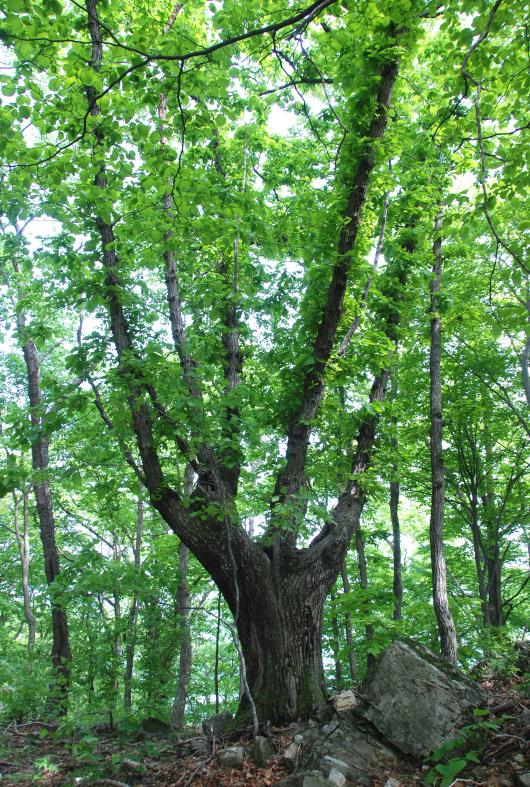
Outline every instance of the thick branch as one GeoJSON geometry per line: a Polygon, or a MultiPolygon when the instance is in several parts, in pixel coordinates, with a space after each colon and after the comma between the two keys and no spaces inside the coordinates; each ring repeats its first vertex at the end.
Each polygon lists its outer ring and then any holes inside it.
{"type": "MultiPolygon", "coordinates": [[[[313,349],[314,363],[306,374],[302,385],[304,393],[303,400],[291,419],[288,434],[285,466],[278,475],[275,486],[273,507],[294,504],[304,482],[304,474],[312,422],[318,411],[324,395],[324,374],[335,340],[348,280],[352,254],[360,225],[362,209],[366,200],[369,178],[375,164],[375,142],[382,137],[386,129],[392,89],[398,73],[398,61],[392,61],[383,65],[374,115],[367,133],[368,141],[364,152],[361,156],[350,188],[343,226],[339,238],[337,258],[333,268],[332,277],[313,349]]],[[[291,517],[291,525],[296,521],[296,517],[291,517]]]]}
{"type": "Polygon", "coordinates": [[[368,296],[378,265],[383,246],[389,202],[389,194],[387,190],[385,195],[379,235],[373,261],[372,270],[364,286],[357,314],[342,341],[339,348],[338,355],[342,357],[345,353],[349,344],[360,324],[362,314],[366,308],[368,301],[368,296]]]}

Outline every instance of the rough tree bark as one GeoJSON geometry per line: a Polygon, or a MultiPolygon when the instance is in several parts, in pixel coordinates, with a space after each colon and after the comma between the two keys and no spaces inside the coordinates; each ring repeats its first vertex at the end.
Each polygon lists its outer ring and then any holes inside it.
{"type": "Polygon", "coordinates": [[[441,371],[441,356],[442,348],[440,316],[438,310],[438,295],[440,290],[442,266],[441,239],[442,214],[439,210],[435,223],[433,274],[430,287],[431,293],[430,309],[431,313],[430,342],[430,444],[432,489],[431,496],[430,537],[433,601],[439,634],[442,655],[450,664],[457,664],[457,650],[456,633],[448,602],[444,540],[445,485],[443,459],[443,438],[441,371]]]}
{"type": "MultiPolygon", "coordinates": [[[[95,212],[95,222],[101,240],[107,308],[120,371],[128,385],[128,404],[141,463],[140,473],[154,507],[207,570],[219,588],[233,614],[244,657],[248,682],[260,718],[280,721],[309,717],[323,696],[321,633],[324,601],[334,583],[364,505],[365,494],[357,478],[370,466],[378,417],[368,413],[360,423],[350,478],[323,530],[306,549],[296,549],[294,529],[285,530],[294,517],[284,518],[282,511],[296,509],[303,481],[311,427],[323,397],[325,369],[336,341],[351,260],[371,173],[375,165],[375,145],[385,132],[392,88],[399,66],[386,52],[377,83],[374,112],[365,134],[366,141],[349,184],[349,193],[330,284],[313,348],[314,363],[300,385],[304,397],[290,421],[285,464],[277,477],[271,509],[271,539],[252,541],[238,520],[234,498],[239,467],[224,467],[222,454],[218,455],[192,423],[187,425],[193,436],[193,452],[175,424],[179,450],[198,476],[189,502],[166,480],[157,450],[155,432],[158,420],[168,418],[151,384],[145,382],[130,359],[136,357],[128,321],[119,295],[121,286],[113,226],[95,212]]],[[[100,70],[102,54],[102,38],[95,0],[86,0],[92,44],[92,68],[100,70]]],[[[198,386],[182,330],[177,337],[182,371],[192,398],[199,399],[198,386]]],[[[89,86],[87,94],[89,110],[94,117],[93,135],[98,146],[104,146],[105,139],[95,92],[89,86]]],[[[375,377],[369,397],[372,402],[383,400],[390,374],[384,368],[375,377]]],[[[227,386],[233,377],[236,347],[226,346],[227,386]]],[[[387,335],[391,336],[399,317],[394,308],[386,319],[387,335]]],[[[99,165],[94,181],[100,189],[108,188],[104,168],[99,165]]],[[[248,712],[249,696],[241,700],[240,719],[248,712]]],[[[174,308],[180,310],[178,289],[171,292],[174,308]]],[[[396,274],[401,288],[404,283],[403,269],[396,274]]]]}

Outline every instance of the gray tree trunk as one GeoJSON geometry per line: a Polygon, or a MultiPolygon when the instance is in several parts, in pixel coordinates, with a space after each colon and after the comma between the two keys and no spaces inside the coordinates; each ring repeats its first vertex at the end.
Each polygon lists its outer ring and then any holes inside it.
{"type": "MultiPolygon", "coordinates": [[[[331,613],[332,635],[332,648],[335,665],[335,688],[337,691],[341,691],[343,687],[342,664],[340,657],[340,631],[336,608],[335,606],[331,613]]],[[[332,589],[330,597],[332,603],[336,601],[336,594],[332,589]]]]}
{"type": "MultiPolygon", "coordinates": [[[[360,527],[357,527],[355,533],[355,544],[358,560],[359,581],[361,589],[366,593],[368,589],[368,575],[364,539],[360,527]]],[[[365,623],[365,640],[367,651],[366,662],[367,660],[367,674],[371,673],[375,665],[375,656],[369,650],[374,637],[374,626],[370,623],[365,623]]],[[[363,605],[365,615],[368,614],[368,604],[364,600],[363,605]]]]}
{"type": "MultiPolygon", "coordinates": [[[[357,666],[354,648],[351,615],[347,610],[344,614],[345,637],[348,650],[348,661],[349,671],[352,682],[355,682],[357,678],[357,666]]],[[[344,594],[349,594],[351,592],[351,588],[345,559],[341,564],[341,576],[343,587],[344,594]]]]}
{"type": "MultiPolygon", "coordinates": [[[[136,632],[138,613],[138,594],[134,590],[131,602],[126,637],[126,663],[124,677],[124,706],[126,710],[130,710],[132,703],[132,681],[134,669],[134,661],[136,641],[136,632]]],[[[140,493],[137,500],[137,513],[135,538],[133,551],[135,572],[136,577],[139,576],[141,561],[141,549],[143,529],[143,503],[140,493]]]]}
{"type": "Polygon", "coordinates": [[[49,460],[49,441],[45,431],[42,411],[43,407],[42,394],[40,383],[40,362],[35,344],[27,335],[25,314],[22,309],[17,316],[18,335],[22,344],[27,376],[28,395],[30,406],[30,418],[33,434],[31,450],[34,475],[33,485],[44,557],[45,576],[50,592],[52,627],[52,651],[51,655],[54,674],[54,683],[50,692],[50,709],[61,714],[66,713],[70,680],[70,670],[71,654],[67,618],[63,603],[55,583],[60,574],[59,555],[56,540],[52,497],[48,478],[49,460]]]}
{"type": "Polygon", "coordinates": [[[431,496],[430,538],[433,602],[438,628],[442,655],[450,664],[457,664],[457,650],[456,633],[448,601],[444,538],[445,487],[442,444],[443,434],[442,406],[441,367],[442,342],[441,337],[441,322],[439,312],[438,295],[440,290],[442,266],[441,239],[442,216],[439,211],[435,224],[433,275],[430,287],[431,291],[430,392],[430,442],[432,491],[431,496]]]}
{"type": "Polygon", "coordinates": [[[23,531],[20,530],[20,523],[19,510],[20,500],[13,492],[15,532],[21,564],[23,599],[24,614],[28,628],[28,650],[30,654],[33,650],[35,641],[37,621],[32,610],[30,586],[29,581],[30,545],[29,538],[29,515],[28,494],[26,490],[23,491],[23,531]]]}
{"type": "Polygon", "coordinates": [[[190,616],[190,609],[191,599],[188,582],[189,548],[181,542],[179,546],[179,575],[176,599],[176,605],[178,612],[180,633],[179,642],[180,646],[179,653],[179,667],[177,687],[172,710],[172,722],[177,727],[182,727],[184,723],[185,710],[188,694],[192,663],[192,650],[190,616]]]}

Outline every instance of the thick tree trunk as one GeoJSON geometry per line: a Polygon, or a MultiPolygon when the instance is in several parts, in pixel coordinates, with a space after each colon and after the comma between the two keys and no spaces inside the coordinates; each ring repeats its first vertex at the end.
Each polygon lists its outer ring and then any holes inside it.
{"type": "Polygon", "coordinates": [[[435,223],[433,278],[431,282],[431,332],[430,355],[430,440],[432,491],[431,498],[430,539],[433,601],[438,627],[442,655],[450,664],[456,664],[457,656],[456,632],[449,606],[447,590],[445,553],[443,532],[444,526],[445,491],[442,439],[443,430],[442,413],[441,366],[441,323],[438,311],[438,296],[441,280],[442,262],[440,233],[442,224],[440,212],[435,223]]]}
{"type": "MultiPolygon", "coordinates": [[[[299,718],[307,719],[312,715],[324,696],[324,682],[321,645],[321,638],[324,602],[330,585],[329,579],[320,586],[315,583],[311,589],[299,576],[285,576],[280,593],[276,593],[271,575],[267,581],[262,580],[251,595],[242,595],[239,620],[237,629],[245,660],[248,682],[259,720],[273,719],[277,722],[289,722],[299,718]]],[[[249,713],[247,697],[242,697],[239,716],[249,713]]]]}

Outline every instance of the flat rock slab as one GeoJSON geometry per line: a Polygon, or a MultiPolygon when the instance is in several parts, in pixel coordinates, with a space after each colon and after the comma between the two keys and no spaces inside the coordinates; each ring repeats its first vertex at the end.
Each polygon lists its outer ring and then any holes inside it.
{"type": "Polygon", "coordinates": [[[472,719],[471,709],[485,704],[486,698],[482,689],[457,670],[448,665],[427,649],[415,643],[396,641],[385,651],[364,687],[366,707],[359,711],[391,744],[404,753],[420,757],[426,757],[454,735],[458,728],[472,719]]]}

